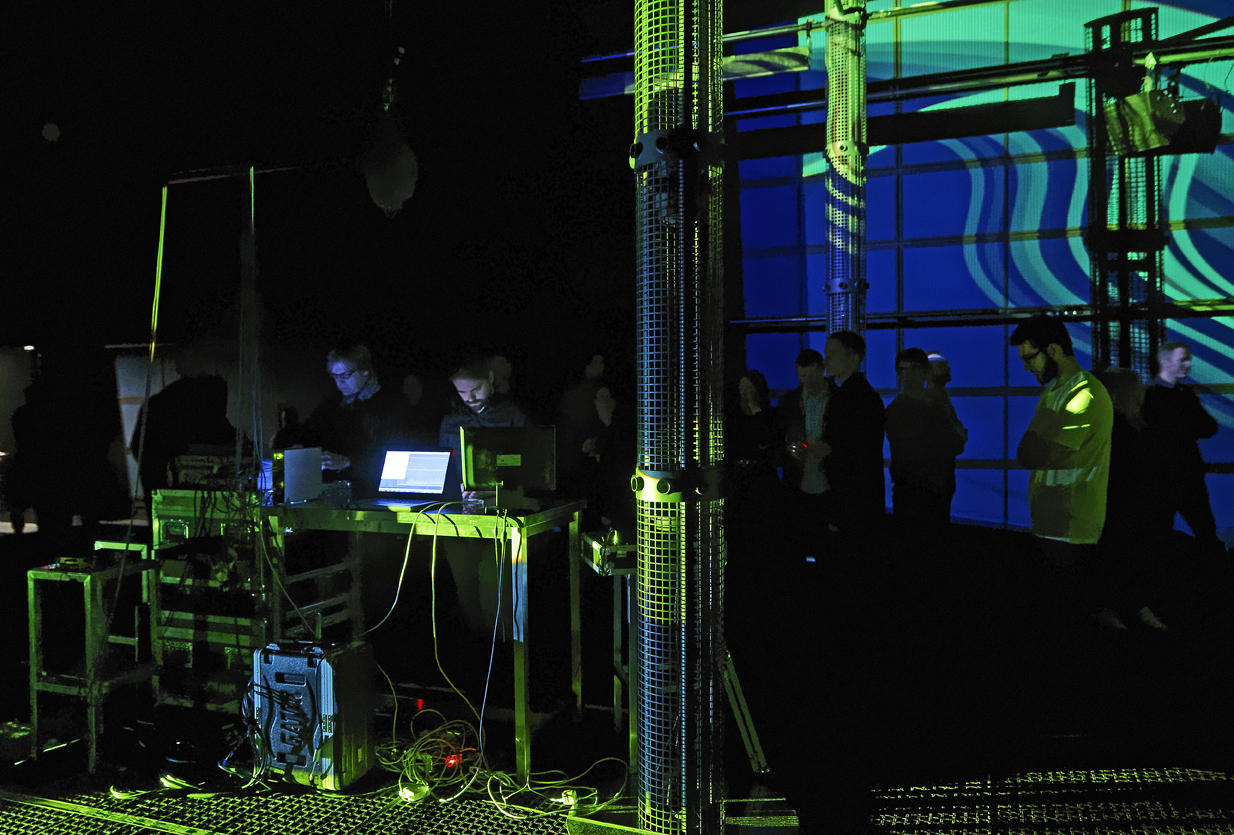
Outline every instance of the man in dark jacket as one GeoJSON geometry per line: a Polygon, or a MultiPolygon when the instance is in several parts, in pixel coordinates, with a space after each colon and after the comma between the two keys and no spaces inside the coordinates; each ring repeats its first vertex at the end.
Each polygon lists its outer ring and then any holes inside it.
{"type": "Polygon", "coordinates": [[[286,427],[275,438],[274,447],[321,446],[323,475],[328,480],[351,480],[353,495],[360,497],[376,496],[384,451],[414,443],[410,435],[410,410],[400,390],[382,387],[374,369],[370,350],[362,344],[341,350],[332,350],[327,356],[327,369],[342,397],[330,397],[318,406],[303,425],[286,427]]]}
{"type": "Polygon", "coordinates": [[[1182,342],[1169,342],[1158,351],[1159,373],[1146,393],[1142,413],[1149,435],[1162,468],[1159,478],[1163,515],[1158,521],[1163,527],[1172,528],[1175,514],[1181,514],[1203,549],[1212,552],[1223,552],[1224,548],[1217,535],[1216,526],[1205,482],[1206,467],[1198,447],[1198,440],[1214,437],[1219,428],[1215,419],[1207,413],[1192,387],[1181,382],[1190,372],[1192,358],[1189,346],[1182,342]]]}
{"type": "Polygon", "coordinates": [[[897,354],[896,369],[901,391],[886,409],[886,433],[890,450],[890,470],[894,513],[899,523],[916,528],[938,528],[949,523],[951,499],[955,491],[955,458],[963,452],[966,434],[947,401],[930,395],[926,387],[929,363],[926,353],[920,348],[907,348],[897,354]]]}
{"type": "Polygon", "coordinates": [[[836,384],[828,406],[822,446],[825,473],[831,490],[835,523],[842,533],[857,535],[877,528],[884,515],[885,501],[883,450],[885,414],[882,398],[859,369],[866,353],[865,341],[859,334],[848,330],[831,333],[826,341],[824,352],[828,375],[836,384]]]}
{"type": "Polygon", "coordinates": [[[822,436],[825,413],[830,391],[822,355],[814,349],[806,348],[801,351],[796,360],[797,377],[802,385],[780,397],[777,405],[774,428],[774,437],[785,441],[787,456],[783,463],[784,485],[790,489],[810,495],[821,495],[829,488],[822,470],[820,444],[822,436]]]}
{"type": "Polygon", "coordinates": [[[777,443],[782,442],[786,453],[782,459],[783,484],[793,510],[785,515],[794,522],[788,532],[789,547],[795,551],[794,556],[814,555],[832,514],[829,505],[829,483],[823,469],[824,446],[822,439],[831,387],[826,375],[823,357],[815,349],[805,348],[796,357],[796,370],[801,386],[782,395],[777,404],[772,434],[777,443]]]}

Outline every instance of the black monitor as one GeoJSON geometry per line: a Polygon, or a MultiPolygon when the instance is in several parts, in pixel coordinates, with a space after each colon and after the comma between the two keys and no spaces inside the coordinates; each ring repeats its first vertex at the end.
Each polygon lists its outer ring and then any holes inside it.
{"type": "Polygon", "coordinates": [[[496,506],[524,510],[538,503],[526,498],[531,494],[552,492],[556,490],[556,442],[554,426],[527,426],[523,427],[461,427],[460,432],[463,490],[483,492],[496,491],[496,506]]]}

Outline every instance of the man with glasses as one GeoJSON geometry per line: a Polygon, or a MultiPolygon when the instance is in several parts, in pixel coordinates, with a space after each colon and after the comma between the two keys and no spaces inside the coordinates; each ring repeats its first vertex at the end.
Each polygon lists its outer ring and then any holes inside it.
{"type": "Polygon", "coordinates": [[[1073,565],[1083,552],[1098,543],[1104,523],[1113,411],[1109,394],[1093,374],[1082,369],[1075,358],[1071,337],[1061,320],[1047,316],[1035,316],[1017,326],[1009,338],[1025,369],[1047,388],[1040,395],[1036,412],[1017,448],[1017,461],[1031,470],[1028,493],[1033,533],[1042,541],[1049,560],[1073,565]],[[1082,546],[1082,551],[1067,546],[1082,546]]]}
{"type": "Polygon", "coordinates": [[[358,344],[347,348],[331,350],[327,357],[327,371],[342,397],[329,397],[315,409],[303,426],[283,428],[275,439],[274,447],[303,446],[321,446],[323,477],[329,481],[350,480],[354,496],[367,497],[376,495],[384,450],[395,444],[410,440],[410,411],[401,391],[391,388],[383,388],[374,369],[370,350],[364,345],[358,344]]]}
{"type": "MultiPolygon", "coordinates": [[[[1028,493],[1032,532],[1046,571],[1029,579],[1041,584],[1035,591],[1040,606],[1035,608],[1036,622],[1030,625],[1038,657],[1025,662],[1020,668],[1026,672],[1048,667],[1050,682],[1065,682],[1066,686],[1051,686],[1041,697],[1041,718],[1048,733],[1073,733],[1086,722],[1089,684],[1099,649],[1082,639],[1101,604],[1093,578],[1097,545],[1105,522],[1113,417],[1111,397],[1095,376],[1078,365],[1069,333],[1060,318],[1041,315],[1023,321],[1013,330],[1009,341],[1023,365],[1045,389],[1040,394],[1036,411],[1017,448],[1017,462],[1030,470],[1028,493]]],[[[1037,673],[1022,686],[1033,687],[1037,673]]]]}

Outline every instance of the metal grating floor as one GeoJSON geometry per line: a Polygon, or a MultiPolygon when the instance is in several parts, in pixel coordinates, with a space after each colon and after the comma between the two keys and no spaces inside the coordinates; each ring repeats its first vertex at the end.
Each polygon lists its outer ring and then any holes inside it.
{"type": "Polygon", "coordinates": [[[1139,768],[1041,772],[934,787],[917,787],[875,791],[876,808],[873,823],[879,831],[899,835],[914,833],[985,833],[1047,835],[1066,833],[1123,833],[1175,835],[1234,833],[1234,777],[1220,772],[1180,768],[1139,768]]]}
{"type": "MultiPolygon", "coordinates": [[[[1220,772],[1181,768],[1139,768],[1039,772],[939,786],[876,789],[871,830],[890,835],[997,833],[1001,835],[1120,835],[1234,835],[1234,776],[1220,772]]],[[[349,835],[416,835],[420,833],[449,833],[453,835],[565,835],[566,819],[558,816],[515,820],[483,801],[408,804],[387,793],[355,796],[322,794],[188,797],[156,794],[119,801],[103,790],[48,798],[0,792],[0,833],[55,835],[349,835]]],[[[727,831],[796,832],[791,814],[774,819],[732,818],[727,831]]]]}
{"type": "Polygon", "coordinates": [[[406,803],[393,796],[350,796],[326,794],[192,797],[178,796],[150,796],[127,800],[115,800],[105,791],[51,799],[0,792],[0,832],[47,835],[155,835],[160,832],[181,835],[406,835],[422,833],[450,833],[454,835],[563,835],[567,830],[562,817],[544,817],[516,820],[497,810],[492,804],[470,800],[447,803],[406,803]]]}

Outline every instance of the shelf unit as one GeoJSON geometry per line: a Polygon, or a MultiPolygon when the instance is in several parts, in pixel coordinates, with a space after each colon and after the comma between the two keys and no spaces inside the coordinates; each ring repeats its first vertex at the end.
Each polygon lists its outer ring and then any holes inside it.
{"type": "Polygon", "coordinates": [[[361,619],[359,603],[359,550],[353,536],[317,549],[319,560],[302,566],[288,556],[287,532],[277,524],[276,509],[261,506],[259,492],[162,490],[154,492],[152,504],[154,555],[159,565],[152,614],[154,624],[155,696],[159,703],[237,713],[251,677],[253,651],[277,640],[319,640],[327,628],[346,633],[342,639],[353,638],[361,619]]]}

